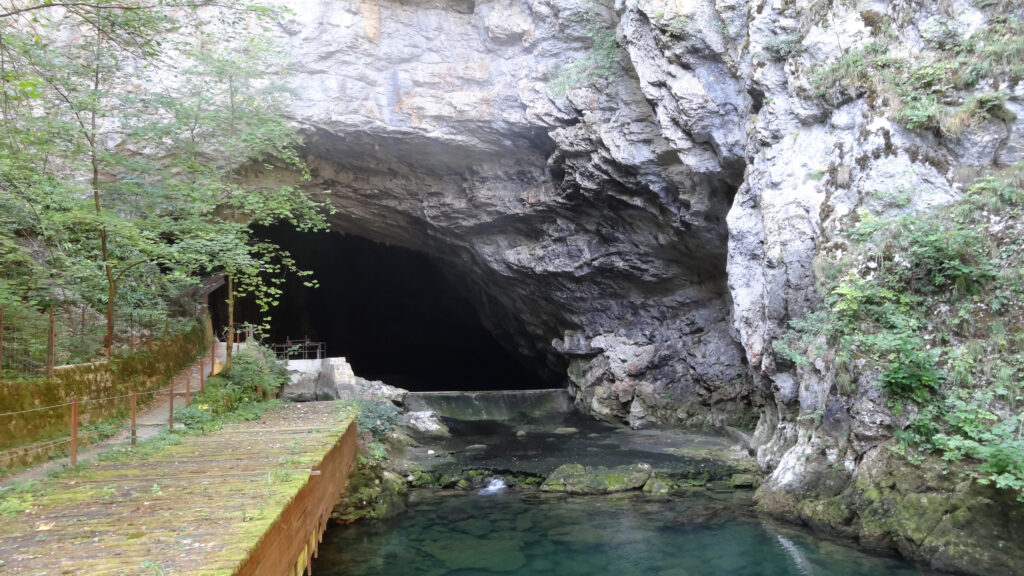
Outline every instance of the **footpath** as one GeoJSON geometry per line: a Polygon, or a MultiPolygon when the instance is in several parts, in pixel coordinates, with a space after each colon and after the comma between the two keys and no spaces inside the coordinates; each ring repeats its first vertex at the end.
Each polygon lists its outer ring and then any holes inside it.
{"type": "MultiPolygon", "coordinates": [[[[200,371],[204,379],[217,374],[221,371],[226,359],[226,343],[220,342],[214,346],[214,361],[211,366],[208,353],[202,362],[198,361],[182,370],[172,378],[168,386],[172,393],[163,392],[157,395],[154,400],[138,411],[136,419],[136,439],[140,441],[156,436],[162,431],[168,429],[170,421],[170,403],[173,399],[175,410],[186,406],[186,392],[196,395],[200,389],[200,371]]],[[[55,471],[70,465],[69,457],[60,457],[31,467],[0,479],[0,489],[22,483],[40,480],[55,471]]],[[[79,463],[91,462],[100,454],[113,447],[130,444],[130,419],[126,419],[119,432],[106,439],[79,449],[77,457],[79,463]]]]}

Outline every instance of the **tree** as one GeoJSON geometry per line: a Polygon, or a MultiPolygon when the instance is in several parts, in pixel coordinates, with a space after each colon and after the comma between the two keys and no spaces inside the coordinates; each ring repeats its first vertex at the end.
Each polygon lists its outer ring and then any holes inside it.
{"type": "MultiPolygon", "coordinates": [[[[256,3],[219,5],[216,19],[187,18],[199,6],[211,6],[213,2],[98,2],[42,3],[0,13],[0,94],[4,123],[0,145],[0,204],[11,206],[14,217],[0,220],[10,244],[48,271],[50,297],[81,300],[105,309],[107,354],[112,352],[115,340],[115,310],[119,302],[152,302],[155,296],[218,268],[225,270],[232,293],[254,294],[263,310],[277,301],[280,275],[295,268],[292,259],[276,245],[254,241],[252,225],[286,221],[303,229],[323,228],[322,204],[300,185],[269,185],[243,177],[245,166],[277,166],[309,178],[297,150],[301,139],[283,117],[289,93],[270,76],[281,69],[269,40],[238,22],[251,18],[266,24],[279,14],[256,3]],[[49,252],[25,251],[34,242],[49,252]]],[[[4,290],[26,295],[40,282],[27,279],[4,290]]]]}

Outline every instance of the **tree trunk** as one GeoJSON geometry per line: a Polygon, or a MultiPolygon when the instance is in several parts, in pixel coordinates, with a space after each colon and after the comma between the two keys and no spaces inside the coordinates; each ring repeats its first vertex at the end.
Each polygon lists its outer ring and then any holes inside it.
{"type": "MultiPolygon", "coordinates": [[[[108,298],[106,316],[107,331],[106,338],[106,344],[107,358],[111,357],[114,344],[114,321],[115,301],[117,288],[108,250],[108,236],[105,226],[101,226],[100,233],[101,254],[108,286],[108,298]]],[[[91,133],[86,136],[90,149],[90,156],[92,171],[92,177],[91,181],[95,210],[98,217],[101,213],[101,208],[99,182],[99,161],[97,155],[97,135],[96,131],[97,119],[96,105],[94,102],[90,114],[90,125],[91,133]]],[[[94,60],[93,95],[99,94],[100,80],[100,61],[99,54],[102,35],[99,26],[100,19],[97,14],[96,26],[97,40],[96,55],[94,60]]]]}
{"type": "Polygon", "coordinates": [[[232,364],[232,359],[233,347],[235,338],[234,309],[233,279],[231,275],[227,275],[227,295],[228,317],[228,330],[226,342],[226,352],[225,371],[230,371],[232,364]]]}

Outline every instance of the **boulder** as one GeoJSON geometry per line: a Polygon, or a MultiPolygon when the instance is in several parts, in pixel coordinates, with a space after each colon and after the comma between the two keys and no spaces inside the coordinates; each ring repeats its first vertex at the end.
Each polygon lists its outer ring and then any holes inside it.
{"type": "Polygon", "coordinates": [[[388,385],[381,381],[373,381],[355,377],[351,383],[336,384],[337,397],[342,400],[365,399],[386,399],[397,405],[403,405],[408,390],[388,385]]]}
{"type": "Polygon", "coordinates": [[[638,489],[642,488],[651,476],[651,465],[641,463],[615,467],[589,467],[578,464],[565,464],[556,469],[541,486],[541,491],[552,492],[563,492],[571,494],[604,494],[638,489]]]}
{"type": "Polygon", "coordinates": [[[355,375],[351,366],[343,356],[316,360],[289,360],[287,366],[292,381],[282,389],[282,398],[299,402],[309,401],[369,399],[386,399],[397,405],[403,404],[408,391],[403,389],[387,385],[383,382],[367,380],[355,375]]]}
{"type": "Polygon", "coordinates": [[[414,411],[403,414],[403,422],[406,427],[429,436],[440,437],[446,437],[450,436],[450,432],[448,428],[436,413],[432,411],[414,411]]]}

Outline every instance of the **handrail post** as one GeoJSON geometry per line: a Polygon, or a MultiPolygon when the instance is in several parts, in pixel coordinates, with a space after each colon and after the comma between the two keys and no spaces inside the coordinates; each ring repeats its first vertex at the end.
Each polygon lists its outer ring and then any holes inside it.
{"type": "Polygon", "coordinates": [[[3,378],[3,346],[4,324],[5,308],[0,306],[0,382],[3,378]]]}
{"type": "Polygon", "coordinates": [[[72,467],[77,466],[78,433],[79,416],[78,401],[76,397],[73,397],[71,404],[71,431],[70,454],[70,463],[72,467]]]}
{"type": "Polygon", "coordinates": [[[187,408],[190,404],[191,388],[191,374],[190,370],[186,372],[186,386],[185,405],[187,408]]]}
{"type": "Polygon", "coordinates": [[[54,318],[53,305],[51,304],[49,308],[48,348],[47,361],[47,378],[52,380],[54,378],[55,356],[55,322],[54,318]]]}
{"type": "Polygon", "coordinates": [[[137,440],[137,401],[136,392],[133,391],[130,396],[130,410],[131,414],[130,437],[130,444],[135,447],[137,440]]]}

